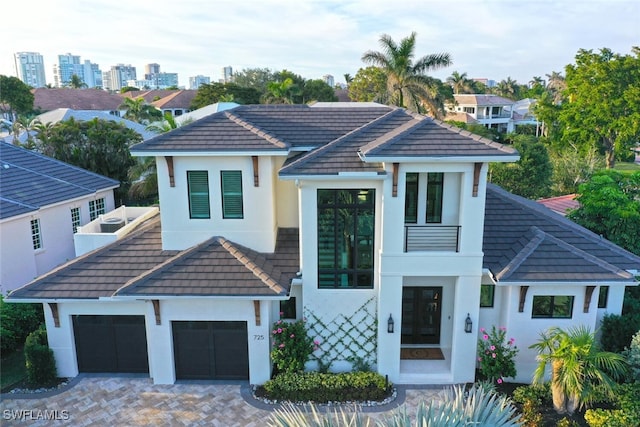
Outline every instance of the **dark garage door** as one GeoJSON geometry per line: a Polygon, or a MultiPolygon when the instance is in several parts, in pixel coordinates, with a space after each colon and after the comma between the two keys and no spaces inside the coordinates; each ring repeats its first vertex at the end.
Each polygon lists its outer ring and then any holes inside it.
{"type": "Polygon", "coordinates": [[[247,327],[246,322],[230,321],[209,322],[205,321],[173,321],[172,325],[176,374],[176,379],[248,379],[248,356],[247,327]]]}
{"type": "Polygon", "coordinates": [[[118,315],[114,316],[100,315],[73,315],[73,324],[79,371],[86,372],[149,373],[146,333],[144,316],[118,315]]]}

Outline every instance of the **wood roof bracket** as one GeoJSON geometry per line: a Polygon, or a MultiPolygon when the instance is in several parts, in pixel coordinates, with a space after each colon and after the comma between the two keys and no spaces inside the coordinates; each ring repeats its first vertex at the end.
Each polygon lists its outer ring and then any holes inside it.
{"type": "Polygon", "coordinates": [[[155,317],[156,325],[161,325],[160,305],[160,301],[156,299],[152,300],[152,301],[155,317]]]}
{"type": "Polygon", "coordinates": [[[399,163],[393,163],[393,172],[392,176],[393,184],[392,193],[392,197],[397,197],[398,183],[399,163]]]}
{"type": "Polygon", "coordinates": [[[173,156],[165,156],[166,163],[167,163],[169,179],[170,183],[170,187],[175,187],[174,171],[173,156]]]}
{"type": "Polygon", "coordinates": [[[252,156],[253,170],[254,183],[254,187],[259,187],[259,169],[258,156],[252,156]]]}
{"type": "Polygon", "coordinates": [[[59,304],[50,302],[48,304],[51,310],[53,319],[54,321],[54,327],[58,328],[60,325],[59,316],[58,305],[59,304]]]}
{"type": "Polygon", "coordinates": [[[254,306],[254,310],[256,326],[261,326],[260,306],[260,300],[254,300],[253,302],[254,306]]]}
{"type": "Polygon", "coordinates": [[[479,183],[480,179],[480,174],[483,163],[478,162],[474,164],[473,190],[472,193],[473,198],[478,196],[479,183]]]}
{"type": "Polygon", "coordinates": [[[585,297],[583,311],[585,313],[589,313],[589,308],[594,290],[595,290],[595,286],[587,286],[585,290],[585,297]]]}
{"type": "Polygon", "coordinates": [[[520,286],[519,305],[518,311],[523,313],[527,293],[529,286],[520,286]]]}

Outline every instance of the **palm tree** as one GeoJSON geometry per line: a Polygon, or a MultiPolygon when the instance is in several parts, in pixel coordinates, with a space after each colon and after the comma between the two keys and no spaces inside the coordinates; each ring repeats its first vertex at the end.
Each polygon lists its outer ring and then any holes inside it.
{"type": "Polygon", "coordinates": [[[78,89],[86,88],[88,87],[86,83],[77,75],[73,74],[67,86],[71,88],[78,89]]]}
{"type": "Polygon", "coordinates": [[[353,76],[350,75],[350,73],[346,73],[343,75],[347,86],[347,89],[353,80],[353,76]]]}
{"type": "Polygon", "coordinates": [[[419,112],[426,111],[437,118],[444,114],[444,107],[436,95],[438,91],[434,89],[433,80],[424,73],[451,65],[452,61],[449,53],[430,54],[413,61],[415,46],[416,33],[412,32],[410,36],[402,39],[398,45],[388,34],[383,34],[379,40],[382,47],[382,52],[376,51],[368,51],[363,54],[362,59],[365,63],[379,67],[385,71],[387,78],[387,91],[381,98],[389,104],[407,108],[419,112]]]}
{"type": "Polygon", "coordinates": [[[461,74],[456,71],[454,71],[451,76],[446,79],[446,81],[453,89],[455,94],[466,93],[474,93],[473,87],[472,80],[468,79],[466,72],[461,74]]]}
{"type": "Polygon", "coordinates": [[[499,82],[496,86],[494,90],[495,93],[506,98],[513,99],[517,99],[518,87],[517,81],[510,78],[512,77],[507,77],[507,79],[499,82]]]}
{"type": "Polygon", "coordinates": [[[560,72],[552,71],[551,74],[546,74],[548,80],[546,88],[553,96],[554,103],[559,104],[562,100],[562,93],[566,88],[566,83],[565,78],[560,72]]]}
{"type": "Polygon", "coordinates": [[[265,103],[270,104],[293,104],[293,97],[297,89],[297,87],[291,78],[288,77],[281,82],[277,81],[268,82],[267,87],[267,92],[264,98],[265,103]]]}
{"type": "Polygon", "coordinates": [[[119,108],[126,110],[124,118],[143,124],[147,124],[153,120],[162,118],[162,112],[149,104],[141,97],[135,98],[125,97],[119,108]]]}
{"type": "Polygon", "coordinates": [[[534,373],[533,383],[543,383],[547,368],[551,366],[551,386],[554,409],[559,413],[573,414],[575,410],[592,402],[595,388],[611,393],[616,379],[622,378],[627,369],[627,363],[623,356],[615,353],[602,351],[598,347],[593,334],[587,326],[576,326],[565,331],[556,327],[550,329],[542,333],[539,341],[529,347],[537,350],[539,364],[534,373]]]}
{"type": "Polygon", "coordinates": [[[165,133],[177,128],[179,126],[172,114],[168,112],[166,112],[163,120],[153,122],[146,126],[146,130],[158,133],[165,133]]]}

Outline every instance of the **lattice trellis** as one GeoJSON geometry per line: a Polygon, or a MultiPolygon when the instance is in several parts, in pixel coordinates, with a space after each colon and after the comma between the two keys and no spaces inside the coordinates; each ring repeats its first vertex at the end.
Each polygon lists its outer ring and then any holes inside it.
{"type": "Polygon", "coordinates": [[[375,364],[377,352],[377,319],[376,298],[372,297],[350,315],[340,314],[328,322],[324,321],[306,307],[304,311],[307,320],[306,325],[310,336],[320,339],[319,349],[313,353],[312,357],[325,363],[359,359],[375,364]]]}

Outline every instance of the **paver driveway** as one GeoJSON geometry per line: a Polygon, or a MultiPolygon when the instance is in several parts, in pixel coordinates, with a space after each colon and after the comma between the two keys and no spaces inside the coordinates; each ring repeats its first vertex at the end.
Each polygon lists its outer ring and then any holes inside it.
{"type": "MultiPolygon", "coordinates": [[[[221,384],[192,384],[154,385],[150,378],[96,377],[83,377],[72,387],[58,394],[46,398],[26,399],[16,399],[4,394],[0,407],[2,415],[0,422],[1,426],[41,426],[60,425],[83,426],[196,426],[201,425],[227,427],[236,426],[265,426],[271,411],[268,406],[251,399],[248,386],[221,384]],[[43,419],[41,417],[58,418],[57,420],[43,419]]],[[[415,407],[420,400],[429,400],[440,397],[441,387],[402,389],[396,402],[381,408],[381,412],[368,412],[364,414],[373,420],[382,418],[393,407],[405,401],[409,413],[415,413],[415,407]]]]}

